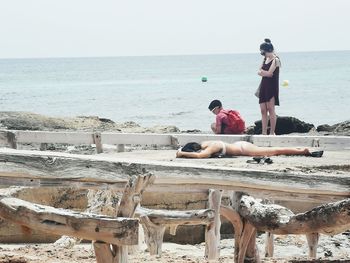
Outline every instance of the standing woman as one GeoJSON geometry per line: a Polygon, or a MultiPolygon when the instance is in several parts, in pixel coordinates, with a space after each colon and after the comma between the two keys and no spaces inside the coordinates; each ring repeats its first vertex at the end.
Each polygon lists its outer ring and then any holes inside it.
{"type": "Polygon", "coordinates": [[[260,86],[259,97],[259,101],[262,117],[262,134],[267,135],[268,115],[270,120],[270,135],[275,135],[275,131],[277,119],[275,109],[275,105],[279,106],[279,71],[281,63],[278,57],[274,52],[274,48],[269,38],[265,40],[260,46],[260,51],[264,58],[262,65],[258,73],[262,78],[260,86]]]}

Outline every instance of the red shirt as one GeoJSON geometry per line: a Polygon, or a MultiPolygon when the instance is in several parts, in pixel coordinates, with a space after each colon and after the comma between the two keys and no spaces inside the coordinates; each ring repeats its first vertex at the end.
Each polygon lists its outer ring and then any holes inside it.
{"type": "Polygon", "coordinates": [[[230,120],[224,109],[220,109],[222,110],[216,115],[216,133],[219,134],[239,134],[243,132],[241,131],[233,130],[231,129],[232,125],[230,125],[230,120]]]}

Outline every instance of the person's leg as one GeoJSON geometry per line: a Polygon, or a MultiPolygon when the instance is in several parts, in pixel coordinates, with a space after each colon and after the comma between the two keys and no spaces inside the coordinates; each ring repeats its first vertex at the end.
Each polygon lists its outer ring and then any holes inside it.
{"type": "Polygon", "coordinates": [[[263,135],[267,135],[267,120],[268,122],[267,115],[267,107],[266,103],[262,103],[261,102],[260,107],[262,118],[262,133],[263,135]]]}
{"type": "Polygon", "coordinates": [[[270,123],[270,135],[275,135],[275,131],[277,119],[275,111],[275,97],[273,97],[267,104],[267,110],[269,115],[270,123]]]}
{"type": "Polygon", "coordinates": [[[241,144],[242,150],[242,155],[247,156],[266,156],[287,155],[306,155],[310,153],[310,151],[306,148],[294,148],[274,147],[260,147],[250,143],[246,142],[245,142],[241,144]]]}
{"type": "Polygon", "coordinates": [[[212,123],[211,126],[212,131],[215,133],[216,133],[216,123],[212,123]]]}

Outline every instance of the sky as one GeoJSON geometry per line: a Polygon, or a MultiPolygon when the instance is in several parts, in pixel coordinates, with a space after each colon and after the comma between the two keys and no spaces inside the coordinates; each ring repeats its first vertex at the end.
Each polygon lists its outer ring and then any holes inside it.
{"type": "Polygon", "coordinates": [[[243,1],[231,0],[112,0],[2,0],[0,14],[0,58],[55,57],[132,56],[198,54],[252,53],[257,51],[264,38],[270,38],[278,52],[337,50],[350,50],[350,0],[247,0],[243,1]]]}

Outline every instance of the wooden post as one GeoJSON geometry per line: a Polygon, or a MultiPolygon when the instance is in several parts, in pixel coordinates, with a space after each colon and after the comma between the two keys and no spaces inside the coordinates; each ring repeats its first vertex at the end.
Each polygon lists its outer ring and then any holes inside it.
{"type": "Polygon", "coordinates": [[[16,134],[13,132],[7,131],[6,134],[7,132],[6,136],[7,134],[7,140],[9,147],[13,149],[17,149],[17,141],[16,134]]]}
{"type": "Polygon", "coordinates": [[[214,222],[209,224],[206,228],[206,231],[205,236],[206,242],[205,255],[209,262],[210,261],[214,261],[218,260],[220,253],[220,229],[221,225],[220,216],[220,212],[222,192],[221,190],[214,190],[210,189],[209,192],[209,198],[208,200],[209,204],[209,208],[214,210],[215,212],[214,222]]]}
{"type": "MultiPolygon", "coordinates": [[[[247,254],[249,262],[259,262],[260,258],[256,244],[256,228],[250,223],[246,219],[242,219],[242,230],[240,235],[235,235],[235,249],[234,254],[235,252],[234,258],[236,263],[244,263],[247,254]]],[[[231,200],[231,204],[234,210],[240,211],[240,207],[241,199],[244,194],[243,192],[234,192],[231,200]]]]}
{"type": "Polygon", "coordinates": [[[220,212],[222,216],[223,216],[228,220],[230,221],[234,228],[234,238],[235,242],[234,247],[234,262],[238,262],[239,246],[243,229],[243,222],[238,212],[231,207],[221,206],[220,212]]]}
{"type": "Polygon", "coordinates": [[[215,219],[215,211],[211,209],[195,210],[188,210],[184,211],[174,210],[169,211],[167,210],[154,209],[150,209],[138,207],[136,212],[136,216],[139,217],[144,230],[145,234],[146,243],[150,251],[151,255],[161,255],[161,249],[163,241],[164,231],[166,226],[170,226],[170,233],[175,236],[176,230],[177,225],[207,225],[213,223],[215,219]]]}
{"type": "Polygon", "coordinates": [[[308,233],[310,234],[306,234],[307,241],[309,249],[309,257],[312,258],[316,258],[317,254],[317,247],[319,239],[319,234],[317,233],[308,233]]]}
{"type": "Polygon", "coordinates": [[[117,152],[125,152],[125,145],[123,144],[118,144],[117,147],[117,152]]]}
{"type": "MultiPolygon", "coordinates": [[[[269,232],[266,232],[265,235],[265,257],[273,257],[274,249],[274,237],[273,233],[269,232]]],[[[267,199],[263,199],[262,203],[265,204],[274,204],[274,201],[272,200],[267,199]]]]}
{"type": "Polygon", "coordinates": [[[147,215],[139,217],[144,230],[145,236],[145,241],[151,255],[156,255],[161,256],[162,250],[162,246],[165,229],[165,226],[161,224],[160,225],[152,223],[151,221],[147,215]]]}
{"type": "MultiPolygon", "coordinates": [[[[146,174],[132,177],[126,185],[118,208],[117,217],[126,217],[133,218],[136,209],[141,201],[141,197],[144,190],[150,184],[155,180],[155,176],[151,174],[146,174]]],[[[111,245],[107,244],[103,245],[98,243],[98,245],[94,245],[96,257],[99,257],[100,263],[128,263],[128,246],[111,245]]]]}
{"type": "Polygon", "coordinates": [[[273,257],[274,251],[274,234],[273,234],[270,232],[266,232],[265,235],[265,257],[273,257]]]}
{"type": "Polygon", "coordinates": [[[256,242],[256,238],[257,232],[256,227],[254,231],[252,234],[247,247],[246,252],[245,259],[244,257],[244,262],[250,262],[259,263],[260,261],[259,251],[256,242]]]}
{"type": "Polygon", "coordinates": [[[47,149],[48,144],[46,143],[41,143],[40,146],[40,151],[46,151],[47,149]]]}
{"type": "Polygon", "coordinates": [[[103,152],[103,148],[101,136],[101,133],[94,133],[93,135],[93,139],[94,143],[96,146],[96,151],[98,154],[103,152]]]}

